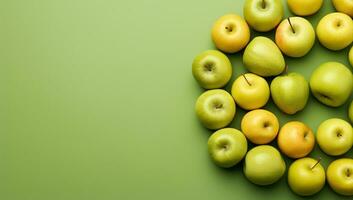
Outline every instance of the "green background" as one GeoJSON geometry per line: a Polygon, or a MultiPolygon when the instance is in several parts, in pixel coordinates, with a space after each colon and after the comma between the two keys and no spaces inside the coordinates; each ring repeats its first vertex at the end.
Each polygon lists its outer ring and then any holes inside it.
{"type": "MultiPolygon", "coordinates": [[[[195,55],[205,50],[214,48],[210,38],[210,30],[213,23],[218,17],[228,13],[242,14],[243,1],[218,0],[214,1],[197,0],[193,1],[185,0],[172,1],[156,0],[125,1],[115,0],[7,0],[2,0],[0,8],[0,176],[0,200],[82,200],[141,199],[251,199],[257,198],[284,199],[297,199],[287,185],[285,177],[272,186],[264,187],[255,186],[245,179],[240,165],[230,169],[217,168],[210,160],[207,151],[207,140],[211,132],[202,127],[194,113],[194,101],[203,91],[192,77],[191,63],[195,55]]],[[[330,108],[319,103],[311,97],[305,110],[294,116],[283,115],[270,101],[266,107],[277,115],[282,125],[288,120],[302,120],[315,131],[321,121],[333,117],[347,118],[348,103],[338,108],[330,108]]],[[[336,52],[329,51],[317,43],[308,55],[299,59],[286,58],[290,71],[301,72],[308,80],[312,71],[321,63],[328,61],[339,61],[349,66],[347,57],[348,49],[336,52]]],[[[234,71],[232,80],[245,71],[242,65],[242,52],[230,56],[234,71]]],[[[334,10],[330,2],[325,0],[323,8],[314,17],[308,17],[315,28],[321,17],[334,10]]],[[[323,199],[344,198],[337,195],[327,186],[315,198],[323,199]]],[[[310,155],[314,157],[322,156],[325,168],[333,158],[326,156],[317,148],[310,155]]],[[[232,126],[237,128],[244,112],[239,108],[232,126]]],[[[285,3],[286,17],[291,16],[285,3]]],[[[353,149],[345,155],[352,157],[353,149]]],[[[274,31],[264,35],[273,37],[274,31]]],[[[287,158],[287,166],[292,162],[287,158]]]]}

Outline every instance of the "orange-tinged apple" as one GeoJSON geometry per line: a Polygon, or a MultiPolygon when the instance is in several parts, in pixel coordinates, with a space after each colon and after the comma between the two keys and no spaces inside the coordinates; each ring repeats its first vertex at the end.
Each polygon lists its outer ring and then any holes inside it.
{"type": "Polygon", "coordinates": [[[245,20],[241,17],[237,15],[233,14],[229,14],[221,17],[217,20],[213,26],[211,33],[212,39],[216,47],[220,50],[226,53],[234,53],[239,51],[246,46],[250,39],[250,30],[248,25],[245,20]]]}
{"type": "Polygon", "coordinates": [[[241,122],[241,129],[244,134],[252,143],[257,144],[266,144],[274,140],[278,133],[279,127],[279,123],[277,118],[274,114],[269,111],[262,109],[258,109],[249,112],[245,114],[241,122]]]}
{"type": "Polygon", "coordinates": [[[280,130],[280,131],[278,135],[278,145],[282,153],[286,155],[291,158],[300,158],[304,157],[309,154],[312,150],[314,146],[315,142],[315,138],[313,133],[312,131],[308,126],[301,122],[297,121],[293,121],[286,123],[280,130]]]}

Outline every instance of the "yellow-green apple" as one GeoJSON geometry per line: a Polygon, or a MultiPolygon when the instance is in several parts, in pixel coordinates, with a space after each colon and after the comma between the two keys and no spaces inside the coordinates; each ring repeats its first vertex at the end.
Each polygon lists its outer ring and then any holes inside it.
{"type": "Polygon", "coordinates": [[[318,11],[321,7],[323,3],[323,0],[287,0],[287,3],[290,10],[295,14],[299,16],[307,16],[312,15],[318,11]]]}
{"type": "Polygon", "coordinates": [[[248,180],[255,184],[260,185],[269,185],[274,183],[280,179],[285,173],[286,165],[281,155],[277,149],[269,145],[260,145],[251,149],[246,155],[243,169],[244,173],[248,180]]]}
{"type": "Polygon", "coordinates": [[[353,159],[349,158],[342,158],[334,161],[329,165],[326,174],[328,183],[333,190],[339,194],[344,195],[350,196],[353,195],[353,159]]]}
{"type": "Polygon", "coordinates": [[[351,71],[347,67],[340,63],[336,62],[326,62],[317,67],[312,74],[309,82],[311,90],[314,96],[322,103],[329,106],[336,107],[340,106],[346,102],[350,95],[352,90],[353,84],[353,80],[351,71]]]}
{"type": "Polygon", "coordinates": [[[341,155],[349,151],[353,144],[353,132],[352,127],[349,123],[344,120],[336,118],[333,118],[326,120],[319,125],[316,136],[317,137],[317,141],[321,150],[327,154],[332,156],[336,156],[341,155]]]}
{"type": "Polygon", "coordinates": [[[211,135],[208,141],[208,150],[211,158],[215,164],[221,167],[227,168],[231,167],[235,165],[241,161],[245,155],[247,151],[247,141],[244,135],[239,130],[232,128],[224,128],[217,131],[211,135]]]}
{"type": "Polygon", "coordinates": [[[233,14],[229,14],[221,17],[214,23],[211,33],[212,39],[216,47],[222,51],[228,53],[234,53],[239,51],[246,46],[250,39],[250,30],[245,20],[241,17],[237,15],[233,14]]]}
{"type": "Polygon", "coordinates": [[[271,95],[274,102],[280,110],[288,114],[294,114],[303,109],[307,102],[309,95],[309,85],[303,76],[295,72],[279,76],[278,76],[272,80],[270,88],[271,88],[271,95]]]}
{"type": "Polygon", "coordinates": [[[228,125],[233,120],[236,110],[236,106],[233,98],[227,91],[220,89],[214,89],[206,91],[199,96],[196,102],[195,108],[197,116],[201,122],[206,128],[211,129],[219,129],[224,127],[228,125]]]}
{"type": "Polygon", "coordinates": [[[352,17],[353,17],[353,0],[332,0],[332,2],[336,10],[340,12],[344,13],[352,17]]]}
{"type": "Polygon", "coordinates": [[[275,39],[276,43],[283,53],[291,57],[301,57],[307,54],[311,49],[315,41],[315,32],[310,22],[304,18],[300,17],[291,17],[282,21],[276,30],[275,39]]]}
{"type": "Polygon", "coordinates": [[[256,144],[265,144],[269,143],[273,140],[274,140],[278,133],[279,127],[279,123],[277,118],[272,112],[262,109],[256,109],[258,110],[253,110],[245,114],[241,122],[241,129],[244,134],[247,138],[249,140],[253,143],[256,144]]]}
{"type": "Polygon", "coordinates": [[[278,144],[279,147],[282,153],[291,158],[301,158],[306,156],[313,150],[315,143],[315,137],[312,131],[308,126],[301,122],[297,121],[292,121],[287,123],[280,129],[277,140],[278,144]]]}
{"type": "Polygon", "coordinates": [[[353,40],[353,21],[351,17],[343,13],[336,12],[328,14],[321,19],[318,24],[316,30],[318,39],[322,45],[331,50],[340,50],[350,45],[353,40]]]}
{"type": "Polygon", "coordinates": [[[309,196],[314,194],[320,191],[323,187],[325,183],[325,171],[322,165],[319,163],[321,159],[317,160],[307,157],[306,158],[302,158],[294,161],[289,168],[288,173],[288,183],[292,191],[297,194],[303,196],[309,196]]]}
{"type": "Polygon", "coordinates": [[[242,108],[246,110],[251,110],[256,109],[262,107],[266,104],[269,99],[270,95],[270,91],[269,86],[266,80],[263,78],[255,74],[250,73],[246,73],[238,77],[234,82],[232,86],[231,93],[236,103],[242,108]]]}
{"type": "Polygon", "coordinates": [[[251,27],[257,31],[264,32],[269,31],[276,27],[280,22],[283,16],[283,10],[282,1],[280,0],[246,0],[244,4],[243,11],[245,19],[251,27]]]}
{"type": "Polygon", "coordinates": [[[248,45],[245,49],[243,55],[243,62],[246,68],[251,72],[264,77],[270,76],[274,76],[280,74],[285,68],[285,61],[283,56],[281,52],[277,46],[273,41],[266,37],[258,36],[253,39],[248,45]]]}
{"type": "Polygon", "coordinates": [[[196,56],[192,64],[192,73],[195,79],[196,79],[200,86],[206,89],[213,89],[220,88],[226,85],[230,79],[232,74],[232,67],[231,63],[226,55],[219,51],[215,50],[207,50],[196,56]]]}
{"type": "Polygon", "coordinates": [[[351,101],[348,112],[348,115],[351,122],[353,123],[353,101],[351,101]]]}
{"type": "Polygon", "coordinates": [[[348,58],[349,62],[350,63],[351,63],[352,68],[353,66],[353,47],[352,45],[351,50],[349,50],[348,58]]]}

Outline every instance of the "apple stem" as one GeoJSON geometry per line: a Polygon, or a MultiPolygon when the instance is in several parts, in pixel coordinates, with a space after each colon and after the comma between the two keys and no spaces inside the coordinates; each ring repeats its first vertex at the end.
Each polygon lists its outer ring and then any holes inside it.
{"type": "Polygon", "coordinates": [[[248,84],[250,87],[251,85],[251,84],[247,78],[246,78],[245,74],[242,74],[242,75],[248,84]]]}
{"type": "Polygon", "coordinates": [[[295,31],[290,20],[290,17],[288,17],[288,21],[293,32],[294,34],[295,32],[295,31]]]}
{"type": "Polygon", "coordinates": [[[262,0],[262,8],[264,9],[266,7],[265,0],[262,0]]]}
{"type": "Polygon", "coordinates": [[[312,169],[320,163],[321,159],[321,157],[319,157],[319,159],[317,161],[311,168],[312,169]]]}

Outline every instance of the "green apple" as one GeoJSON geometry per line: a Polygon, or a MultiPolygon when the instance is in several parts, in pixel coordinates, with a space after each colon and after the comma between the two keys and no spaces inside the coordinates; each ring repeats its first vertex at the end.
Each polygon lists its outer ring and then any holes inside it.
{"type": "Polygon", "coordinates": [[[340,12],[344,13],[350,16],[351,17],[353,17],[353,0],[332,0],[332,2],[336,10],[340,12]]]}
{"type": "Polygon", "coordinates": [[[348,114],[350,120],[353,124],[353,100],[350,104],[348,114]]]}
{"type": "Polygon", "coordinates": [[[341,155],[349,151],[353,144],[353,132],[352,127],[349,123],[344,120],[336,118],[333,118],[326,120],[319,125],[316,136],[317,137],[317,141],[321,150],[327,154],[332,156],[336,156],[341,155]]]}
{"type": "Polygon", "coordinates": [[[350,95],[352,90],[353,82],[352,73],[347,67],[340,63],[336,62],[326,62],[315,69],[311,76],[310,81],[310,87],[313,94],[318,100],[324,104],[329,106],[336,107],[340,106],[346,102],[350,95]]]}
{"type": "Polygon", "coordinates": [[[282,1],[280,0],[246,0],[244,4],[243,10],[244,16],[245,19],[250,26],[257,31],[264,32],[269,31],[276,27],[280,22],[283,16],[283,10],[282,1]]]}
{"type": "Polygon", "coordinates": [[[340,50],[350,45],[353,40],[353,21],[351,17],[343,13],[336,12],[328,14],[321,19],[318,24],[316,30],[318,39],[322,45],[331,50],[340,50]]]}
{"type": "Polygon", "coordinates": [[[262,107],[266,104],[269,99],[270,95],[270,91],[269,86],[266,80],[263,78],[255,74],[250,73],[246,73],[238,77],[234,82],[232,86],[231,93],[236,103],[242,108],[247,110],[251,110],[256,109],[262,107]]]}
{"type": "Polygon", "coordinates": [[[276,31],[275,38],[276,43],[283,53],[291,57],[301,57],[307,54],[311,49],[315,41],[315,32],[310,22],[302,17],[291,17],[282,21],[278,27],[276,31]]]}
{"type": "Polygon", "coordinates": [[[236,106],[233,98],[227,91],[220,89],[215,89],[206,91],[198,97],[195,107],[196,113],[199,119],[204,126],[209,129],[219,129],[224,127],[231,123],[234,117],[236,110],[236,106]]]}
{"type": "Polygon", "coordinates": [[[274,183],[280,179],[284,175],[286,167],[285,163],[281,155],[278,150],[273,147],[269,145],[259,145],[250,150],[246,155],[243,169],[244,173],[248,180],[255,184],[260,185],[269,185],[274,183]]]}
{"type": "Polygon", "coordinates": [[[323,0],[287,0],[287,2],[288,6],[293,13],[300,16],[307,16],[312,15],[318,11],[321,7],[323,3],[323,0]]]}
{"type": "Polygon", "coordinates": [[[309,95],[309,86],[307,82],[303,76],[297,73],[290,73],[284,75],[278,76],[272,80],[270,88],[271,88],[271,95],[274,102],[280,110],[288,114],[294,114],[304,108],[307,102],[309,95]]]}
{"type": "Polygon", "coordinates": [[[333,190],[339,194],[344,195],[350,196],[353,195],[353,159],[349,158],[342,158],[332,162],[328,167],[326,174],[328,183],[333,190]]]}
{"type": "Polygon", "coordinates": [[[208,150],[211,158],[218,166],[226,168],[232,167],[241,161],[245,155],[247,151],[247,142],[246,138],[243,133],[236,129],[232,128],[224,128],[217,131],[211,135],[208,141],[208,150]]]}
{"type": "Polygon", "coordinates": [[[243,62],[245,66],[249,71],[261,76],[265,77],[270,76],[274,76],[280,74],[285,68],[285,61],[283,56],[281,52],[277,46],[273,41],[266,37],[258,36],[253,39],[248,45],[244,51],[243,56],[243,62]]]}
{"type": "Polygon", "coordinates": [[[226,55],[225,55],[219,51],[215,50],[207,50],[196,56],[192,64],[192,73],[194,77],[201,86],[206,89],[213,89],[220,88],[226,85],[230,79],[232,74],[232,67],[231,63],[226,55]]]}
{"type": "Polygon", "coordinates": [[[288,183],[292,191],[297,194],[303,196],[309,196],[314,194],[320,191],[323,187],[325,183],[325,171],[321,164],[319,163],[321,159],[317,160],[307,157],[306,158],[302,158],[294,161],[289,168],[288,173],[288,183]]]}
{"type": "Polygon", "coordinates": [[[349,52],[349,56],[347,57],[349,57],[349,61],[352,67],[353,67],[353,46],[352,46],[349,52]]]}

